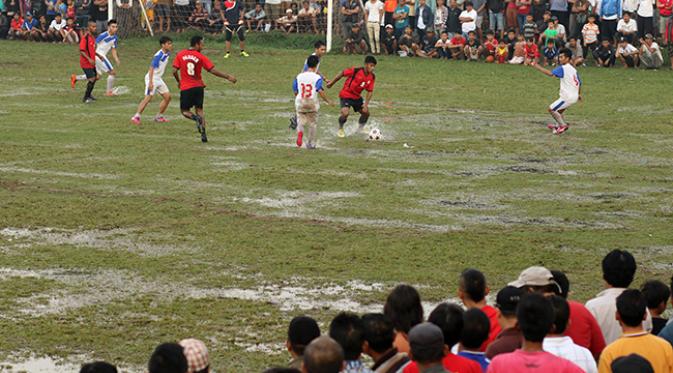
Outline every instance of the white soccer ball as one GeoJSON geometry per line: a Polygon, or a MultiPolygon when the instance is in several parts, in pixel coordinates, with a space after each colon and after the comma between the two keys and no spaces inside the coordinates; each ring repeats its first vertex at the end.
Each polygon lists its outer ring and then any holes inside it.
{"type": "Polygon", "coordinates": [[[374,129],[371,129],[368,136],[369,140],[377,141],[382,139],[382,135],[381,131],[377,128],[372,128],[374,129]]]}

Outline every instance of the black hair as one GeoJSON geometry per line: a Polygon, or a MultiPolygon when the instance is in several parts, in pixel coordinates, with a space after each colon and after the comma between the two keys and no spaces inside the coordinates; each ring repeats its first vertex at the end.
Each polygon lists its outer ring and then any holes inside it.
{"type": "Polygon", "coordinates": [[[190,46],[193,47],[200,43],[203,39],[203,37],[199,35],[194,35],[190,40],[190,46]]]}
{"type": "Polygon", "coordinates": [[[364,339],[372,350],[378,353],[383,353],[393,347],[393,344],[395,336],[393,325],[382,313],[370,313],[362,316],[363,334],[364,339]]]}
{"type": "Polygon", "coordinates": [[[356,314],[349,312],[340,312],[331,322],[329,328],[329,336],[333,339],[343,348],[345,360],[357,360],[362,352],[362,347],[364,339],[364,333],[362,321],[356,314]]]}
{"type": "Polygon", "coordinates": [[[319,57],[314,55],[312,55],[307,58],[307,67],[312,68],[313,68],[317,67],[320,61],[319,57]]]}
{"type": "Polygon", "coordinates": [[[365,57],[364,63],[367,64],[371,63],[372,64],[376,65],[377,63],[376,57],[369,55],[365,57]]]}
{"type": "Polygon", "coordinates": [[[667,285],[660,281],[656,280],[651,280],[646,282],[645,282],[641,288],[641,290],[646,300],[648,308],[655,308],[659,307],[662,303],[666,303],[671,295],[671,291],[667,285]]]}
{"type": "Polygon", "coordinates": [[[558,287],[554,286],[554,293],[564,298],[567,298],[569,294],[570,284],[568,279],[565,273],[559,270],[551,270],[554,280],[559,286],[558,287]],[[560,292],[558,291],[560,286],[560,292]]]}
{"type": "Polygon", "coordinates": [[[320,336],[320,329],[317,323],[313,318],[305,316],[297,316],[292,319],[288,328],[288,341],[290,344],[293,351],[300,356],[303,355],[306,347],[312,341],[320,336]]]}
{"type": "Polygon", "coordinates": [[[649,361],[643,357],[634,353],[632,353],[626,356],[621,356],[617,358],[611,363],[610,367],[613,373],[655,373],[654,369],[649,361]]]}
{"type": "Polygon", "coordinates": [[[423,321],[423,309],[420,296],[418,292],[413,286],[402,284],[395,287],[388,296],[384,308],[384,313],[393,324],[396,331],[401,332],[408,333],[411,328],[423,321]]]}
{"type": "Polygon", "coordinates": [[[314,48],[317,49],[318,49],[326,45],[322,40],[319,40],[314,43],[314,48]]]}
{"type": "Polygon", "coordinates": [[[460,287],[463,292],[474,302],[478,302],[482,301],[485,297],[486,293],[486,279],[482,272],[476,269],[469,268],[463,271],[460,276],[460,287]]]}
{"type": "Polygon", "coordinates": [[[475,308],[473,308],[466,311],[463,316],[464,324],[460,341],[462,346],[471,350],[478,350],[484,342],[488,339],[490,330],[490,321],[487,315],[482,310],[475,308]]]}
{"type": "Polygon", "coordinates": [[[109,363],[102,361],[98,361],[96,362],[88,363],[83,365],[80,370],[80,373],[116,373],[118,372],[117,368],[113,365],[109,363]]]}
{"type": "Polygon", "coordinates": [[[554,313],[554,322],[553,322],[555,334],[563,334],[567,328],[570,315],[570,310],[569,305],[566,299],[558,295],[554,295],[549,298],[553,307],[554,313]]]}
{"type": "Polygon", "coordinates": [[[474,31],[469,31],[468,34],[468,36],[472,34],[476,35],[476,32],[474,31]]]}
{"type": "Polygon", "coordinates": [[[554,312],[551,302],[540,293],[528,293],[522,297],[518,304],[516,313],[518,325],[527,341],[536,342],[542,342],[544,338],[550,331],[554,321],[554,312]]]}
{"type": "Polygon", "coordinates": [[[562,48],[559,52],[559,56],[561,55],[565,55],[568,59],[572,58],[572,52],[567,48],[562,48]]]}
{"type": "Polygon", "coordinates": [[[172,39],[170,37],[166,36],[162,36],[159,40],[160,45],[162,45],[169,42],[172,42],[172,39]]]}
{"type": "Polygon", "coordinates": [[[534,38],[529,38],[525,40],[528,42],[534,42],[534,38]]]}
{"type": "Polygon", "coordinates": [[[592,13],[588,15],[587,18],[588,20],[588,18],[592,18],[596,19],[597,17],[597,15],[592,13]]]}
{"type": "Polygon", "coordinates": [[[429,316],[428,321],[438,326],[442,331],[444,339],[444,344],[451,348],[460,341],[464,324],[464,310],[458,305],[451,303],[441,303],[433,310],[429,316]]]}
{"type": "Polygon", "coordinates": [[[610,285],[613,287],[622,288],[627,288],[633,280],[637,268],[635,258],[627,251],[617,250],[613,250],[605,256],[602,262],[603,279],[610,285]]]}
{"type": "Polygon", "coordinates": [[[186,373],[188,368],[188,364],[183,351],[183,347],[176,343],[164,343],[156,347],[149,360],[148,365],[148,373],[186,373]]]}
{"type": "Polygon", "coordinates": [[[117,24],[117,20],[115,19],[110,19],[107,23],[108,27],[109,26],[113,24],[117,24]]]}
{"type": "Polygon", "coordinates": [[[491,30],[489,29],[486,33],[486,35],[495,35],[493,30],[491,30]]]}
{"type": "MultiPolygon", "coordinates": [[[[57,12],[54,17],[61,17],[62,19],[62,14],[58,12],[57,12]]],[[[42,17],[41,15],[40,17],[42,17]]]]}
{"type": "Polygon", "coordinates": [[[473,3],[471,1],[467,1],[464,3],[465,7],[469,6],[473,6],[473,3]]]}
{"type": "Polygon", "coordinates": [[[302,373],[297,369],[293,368],[275,367],[274,368],[270,368],[265,370],[263,373],[302,373]]]}
{"type": "Polygon", "coordinates": [[[627,289],[618,296],[616,300],[617,313],[619,314],[622,323],[630,327],[636,327],[642,324],[646,313],[647,306],[645,298],[639,290],[633,289],[627,289]]]}

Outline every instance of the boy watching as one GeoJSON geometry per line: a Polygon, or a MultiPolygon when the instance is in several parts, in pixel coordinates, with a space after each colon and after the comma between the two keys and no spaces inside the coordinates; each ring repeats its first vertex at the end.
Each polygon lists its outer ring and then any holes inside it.
{"type": "Polygon", "coordinates": [[[504,40],[500,40],[499,44],[496,50],[496,61],[498,64],[502,64],[507,63],[508,58],[509,54],[509,49],[507,45],[504,40]]]}
{"type": "Polygon", "coordinates": [[[311,342],[320,336],[320,330],[316,321],[310,317],[302,316],[297,316],[291,320],[288,330],[288,335],[286,343],[286,347],[292,359],[290,363],[290,368],[301,369],[305,349],[311,342]]]}
{"type": "Polygon", "coordinates": [[[443,58],[450,59],[451,57],[451,53],[449,48],[450,44],[450,42],[448,38],[448,33],[444,31],[443,33],[442,31],[440,38],[435,45],[435,47],[438,53],[438,57],[441,59],[443,58]]]}
{"type": "Polygon", "coordinates": [[[451,54],[451,58],[455,60],[459,60],[465,57],[463,53],[464,48],[466,43],[466,39],[460,34],[456,34],[449,42],[449,46],[448,48],[451,54]]]}
{"type": "Polygon", "coordinates": [[[657,336],[667,323],[668,320],[662,317],[663,312],[666,310],[668,300],[671,296],[671,292],[667,285],[660,281],[656,280],[651,280],[642,285],[641,290],[647,302],[647,307],[652,317],[652,329],[651,333],[657,336]]]}
{"type": "Polygon", "coordinates": [[[639,50],[629,43],[627,39],[621,38],[615,56],[620,60],[625,68],[634,68],[639,66],[639,50]]]}
{"type": "Polygon", "coordinates": [[[593,51],[593,56],[596,62],[596,67],[610,67],[614,66],[615,60],[615,52],[610,43],[609,39],[603,39],[600,46],[593,51]]]}
{"type": "Polygon", "coordinates": [[[523,24],[522,29],[522,33],[525,39],[535,38],[538,34],[538,27],[536,23],[534,21],[533,15],[529,13],[526,17],[526,22],[523,24]]]}
{"type": "Polygon", "coordinates": [[[558,50],[555,45],[554,41],[548,40],[547,44],[543,50],[544,59],[543,64],[544,67],[551,65],[551,66],[555,66],[557,62],[558,56],[558,50]]]}
{"type": "Polygon", "coordinates": [[[490,329],[490,321],[484,312],[475,308],[467,310],[464,315],[464,325],[460,342],[460,347],[458,355],[467,358],[476,362],[481,366],[483,372],[487,371],[490,361],[481,350],[481,346],[488,340],[490,329]]]}
{"type": "Polygon", "coordinates": [[[585,53],[584,57],[586,58],[586,53],[590,51],[593,52],[599,46],[598,37],[600,33],[599,26],[595,22],[597,17],[591,13],[588,17],[587,22],[583,27],[581,32],[585,49],[585,53]]]}
{"type": "Polygon", "coordinates": [[[475,308],[480,310],[488,317],[490,325],[490,331],[487,340],[486,339],[478,350],[484,352],[488,345],[494,340],[501,330],[498,320],[498,313],[496,309],[488,305],[485,297],[489,294],[490,290],[486,283],[486,279],[482,272],[475,269],[466,269],[461,274],[459,282],[458,296],[461,300],[467,309],[475,308]]]}
{"type": "Polygon", "coordinates": [[[464,52],[465,58],[469,61],[478,61],[480,55],[482,50],[482,47],[477,39],[476,31],[470,31],[468,34],[468,40],[464,48],[464,52]]]}
{"type": "Polygon", "coordinates": [[[483,54],[487,59],[490,55],[494,60],[495,58],[496,50],[498,46],[498,42],[495,38],[494,32],[489,30],[486,34],[486,39],[484,42],[483,54]]]}
{"type": "Polygon", "coordinates": [[[524,49],[524,65],[532,65],[536,64],[540,56],[539,50],[537,45],[535,44],[534,39],[528,39],[525,44],[524,49]]]}

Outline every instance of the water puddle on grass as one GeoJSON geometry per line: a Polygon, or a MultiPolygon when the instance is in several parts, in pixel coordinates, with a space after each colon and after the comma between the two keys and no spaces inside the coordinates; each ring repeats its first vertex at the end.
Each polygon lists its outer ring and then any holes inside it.
{"type": "Polygon", "coordinates": [[[37,174],[53,176],[68,177],[78,178],[93,179],[103,179],[110,180],[119,179],[119,175],[96,173],[83,173],[69,172],[49,170],[44,170],[29,168],[16,167],[0,166],[0,173],[4,172],[7,173],[22,173],[37,174]]]}
{"type": "Polygon", "coordinates": [[[46,356],[42,357],[32,357],[26,360],[19,362],[12,362],[8,361],[4,362],[0,362],[0,371],[8,373],[70,373],[77,372],[81,369],[81,364],[74,363],[74,359],[70,361],[56,359],[46,356]]]}

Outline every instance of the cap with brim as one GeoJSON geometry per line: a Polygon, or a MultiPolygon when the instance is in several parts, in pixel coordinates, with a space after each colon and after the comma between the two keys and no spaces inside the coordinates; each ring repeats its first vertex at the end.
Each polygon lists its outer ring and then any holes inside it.
{"type": "Polygon", "coordinates": [[[408,338],[409,344],[413,353],[420,355],[432,354],[438,351],[442,351],[444,347],[444,340],[442,330],[436,325],[428,322],[424,322],[413,327],[408,334],[408,338]]]}
{"type": "Polygon", "coordinates": [[[559,20],[557,16],[552,16],[551,19],[553,21],[558,21],[559,20]]]}
{"type": "Polygon", "coordinates": [[[387,28],[391,28],[392,30],[393,26],[394,25],[388,24],[384,27],[387,28]]]}
{"type": "Polygon", "coordinates": [[[292,13],[292,10],[291,9],[287,9],[286,12],[286,14],[291,13],[292,13]]]}
{"type": "Polygon", "coordinates": [[[526,286],[544,286],[553,285],[557,287],[560,293],[562,288],[558,285],[554,279],[553,274],[547,268],[538,266],[534,266],[526,269],[522,272],[517,280],[509,283],[508,286],[513,286],[519,288],[526,286]]]}
{"type": "Polygon", "coordinates": [[[500,290],[497,294],[496,299],[496,307],[500,310],[502,314],[511,315],[516,313],[516,309],[518,305],[520,299],[524,293],[523,289],[517,287],[511,286],[506,286],[500,290]]]}
{"type": "Polygon", "coordinates": [[[647,39],[653,39],[653,35],[649,33],[648,33],[646,34],[645,34],[644,38],[647,39]]]}

